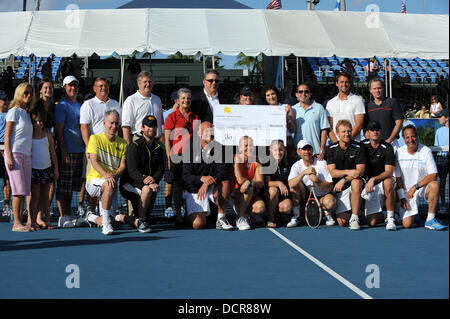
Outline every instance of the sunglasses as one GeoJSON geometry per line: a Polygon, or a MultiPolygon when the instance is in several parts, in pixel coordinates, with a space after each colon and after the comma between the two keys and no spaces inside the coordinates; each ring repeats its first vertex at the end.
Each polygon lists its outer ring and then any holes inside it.
{"type": "Polygon", "coordinates": [[[28,95],[33,96],[33,93],[29,91],[25,91],[24,94],[24,95],[28,95]]]}
{"type": "Polygon", "coordinates": [[[298,90],[297,93],[301,94],[305,93],[303,94],[307,94],[311,91],[307,90],[298,90]]]}
{"type": "Polygon", "coordinates": [[[216,82],[214,83],[219,83],[219,79],[206,79],[207,82],[211,83],[216,82]]]}

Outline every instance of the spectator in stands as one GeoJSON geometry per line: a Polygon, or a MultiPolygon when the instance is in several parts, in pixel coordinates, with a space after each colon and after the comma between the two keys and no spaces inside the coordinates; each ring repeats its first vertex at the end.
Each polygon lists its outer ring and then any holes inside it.
{"type": "Polygon", "coordinates": [[[239,104],[242,105],[253,105],[255,102],[255,95],[252,89],[248,86],[244,86],[241,90],[239,96],[239,104]]]}
{"type": "Polygon", "coordinates": [[[306,188],[313,186],[316,195],[324,211],[327,226],[331,226],[335,225],[335,221],[332,216],[332,214],[336,208],[336,196],[333,192],[333,180],[328,170],[327,162],[319,159],[313,156],[314,149],[312,143],[306,140],[300,140],[297,146],[301,159],[295,163],[292,167],[288,178],[291,195],[294,205],[293,211],[294,215],[287,227],[296,227],[299,223],[300,211],[301,203],[305,203],[309,196],[310,189],[306,188]]]}
{"type": "MultiPolygon", "coordinates": [[[[115,109],[120,115],[121,109],[117,101],[109,97],[109,81],[103,77],[97,77],[94,82],[93,89],[95,96],[85,101],[82,105],[80,111],[80,131],[86,148],[88,145],[90,136],[100,134],[104,132],[105,128],[103,124],[105,111],[115,109]]],[[[83,169],[82,174],[84,180],[91,167],[91,165],[87,153],[83,160],[83,169]]],[[[89,209],[94,212],[98,202],[88,196],[89,209]]],[[[83,202],[79,202],[78,212],[81,216],[85,216],[85,208],[83,202]]],[[[120,132],[120,125],[118,131],[120,132]]]]}
{"type": "Polygon", "coordinates": [[[225,213],[229,198],[230,190],[230,183],[229,179],[230,165],[225,162],[224,147],[214,140],[214,130],[210,122],[204,121],[199,126],[196,132],[200,139],[200,147],[198,148],[193,144],[190,145],[190,153],[191,157],[190,162],[183,162],[183,179],[186,190],[183,195],[186,202],[188,220],[194,229],[201,229],[206,223],[206,218],[210,213],[210,202],[216,203],[218,210],[218,214],[216,222],[216,229],[223,230],[231,230],[235,228],[227,221],[225,213]]]}
{"type": "Polygon", "coordinates": [[[314,155],[320,160],[324,160],[324,153],[326,146],[328,131],[330,128],[330,124],[328,120],[326,111],[322,105],[313,100],[311,91],[309,87],[305,82],[298,85],[296,92],[296,96],[299,102],[293,107],[296,121],[296,128],[294,140],[296,146],[300,140],[307,140],[312,142],[314,155]]]}
{"type": "Polygon", "coordinates": [[[419,198],[424,198],[428,203],[428,212],[425,224],[425,228],[432,230],[445,230],[446,226],[441,225],[435,217],[439,194],[439,185],[436,181],[438,171],[430,148],[419,143],[417,131],[416,127],[409,125],[403,129],[402,133],[406,144],[397,150],[396,161],[395,174],[397,178],[397,194],[400,200],[399,212],[402,223],[405,228],[411,227],[414,222],[414,218],[418,213],[419,198]]]}
{"type": "MultiPolygon", "coordinates": [[[[162,144],[164,149],[164,170],[165,168],[164,177],[164,188],[165,206],[166,204],[165,212],[165,216],[170,217],[175,214],[172,207],[172,194],[173,174],[169,169],[168,162],[168,158],[165,151],[165,144],[162,144]]],[[[170,109],[166,110],[163,114],[164,122],[165,122],[168,116],[178,108],[178,95],[177,90],[171,93],[171,98],[173,105],[170,109]]],[[[163,124],[163,134],[165,134],[165,129],[163,124]]]]}
{"type": "Polygon", "coordinates": [[[441,104],[438,100],[436,95],[433,95],[431,98],[431,103],[429,111],[432,118],[435,118],[439,116],[437,116],[442,110],[443,109],[441,104]]]}
{"type": "Polygon", "coordinates": [[[71,67],[72,75],[76,77],[77,79],[81,79],[82,75],[82,68],[85,62],[74,53],[71,57],[70,64],[71,62],[71,67]]]}
{"type": "Polygon", "coordinates": [[[5,166],[9,177],[12,194],[12,207],[14,218],[14,223],[11,231],[27,232],[34,229],[22,224],[25,196],[31,195],[31,171],[32,167],[31,163],[32,133],[33,129],[29,113],[35,102],[34,97],[34,89],[29,83],[23,82],[17,86],[13,98],[6,116],[6,126],[4,136],[4,144],[5,148],[4,157],[5,166]]]}
{"type": "Polygon", "coordinates": [[[121,179],[120,192],[124,197],[132,202],[134,214],[138,219],[137,224],[138,231],[143,232],[150,232],[150,213],[147,211],[151,210],[156,199],[157,192],[159,191],[159,183],[163,176],[164,172],[164,150],[162,144],[156,139],[157,127],[157,120],[152,114],[143,119],[141,127],[142,137],[129,145],[126,154],[126,171],[121,179]]]}
{"type": "Polygon", "coordinates": [[[268,218],[266,225],[267,227],[272,228],[278,227],[275,221],[275,213],[276,211],[286,216],[292,209],[292,201],[290,198],[288,179],[290,171],[287,159],[287,153],[283,141],[279,140],[274,140],[269,147],[270,154],[273,158],[275,163],[277,164],[276,169],[272,174],[265,175],[265,185],[267,185],[265,197],[267,206],[268,218]]]}
{"type": "Polygon", "coordinates": [[[344,58],[344,59],[340,65],[344,68],[344,72],[348,75],[348,80],[349,78],[351,84],[352,86],[355,71],[355,67],[354,66],[358,64],[353,60],[348,58],[344,58]]]}
{"type": "Polygon", "coordinates": [[[415,113],[414,117],[416,118],[423,119],[429,119],[430,117],[430,115],[426,106],[424,104],[419,111],[415,113]]]}
{"type": "Polygon", "coordinates": [[[60,173],[60,177],[57,182],[56,195],[57,204],[60,211],[60,218],[58,224],[59,227],[73,227],[74,225],[70,217],[71,211],[72,191],[80,192],[84,182],[81,173],[83,169],[83,160],[85,148],[80,128],[80,112],[81,104],[77,100],[77,96],[79,92],[79,81],[73,76],[66,76],[63,81],[63,86],[66,96],[56,105],[55,112],[55,129],[57,144],[58,165],[60,173]]]}
{"type": "Polygon", "coordinates": [[[396,226],[394,220],[395,196],[394,189],[394,179],[393,175],[395,166],[395,158],[393,146],[382,139],[382,124],[377,121],[370,121],[366,127],[368,139],[361,141],[361,147],[367,155],[366,173],[367,181],[361,195],[365,200],[365,215],[368,225],[372,227],[386,220],[386,230],[396,230],[396,226]],[[386,206],[387,220],[383,211],[386,206]]]}
{"type": "Polygon", "coordinates": [[[351,83],[351,79],[347,73],[339,73],[336,78],[336,85],[338,89],[338,95],[328,101],[326,108],[330,125],[329,137],[332,143],[336,143],[338,140],[336,126],[339,120],[344,119],[348,120],[352,126],[351,139],[359,142],[361,138],[361,130],[363,129],[365,110],[364,103],[362,97],[354,94],[350,92],[351,83]]]}
{"type": "Polygon", "coordinates": [[[367,130],[367,124],[373,121],[378,121],[381,125],[381,134],[380,138],[388,143],[392,144],[396,150],[398,144],[397,140],[402,127],[402,111],[399,104],[395,98],[386,98],[384,95],[384,88],[383,83],[380,78],[375,77],[370,80],[368,84],[370,94],[373,96],[373,101],[366,102],[366,114],[365,118],[366,138],[369,138],[369,133],[367,130]]]}
{"type": "Polygon", "coordinates": [[[13,69],[11,66],[7,66],[6,70],[3,74],[4,89],[8,99],[9,100],[13,98],[14,91],[13,84],[13,80],[15,76],[15,74],[13,69]]]}
{"type": "Polygon", "coordinates": [[[437,157],[437,163],[438,173],[439,179],[441,204],[439,212],[441,214],[448,214],[448,207],[445,200],[445,190],[447,177],[448,173],[449,153],[448,148],[449,146],[449,114],[448,109],[444,109],[435,116],[439,118],[439,123],[444,126],[437,129],[435,135],[435,141],[434,146],[445,147],[447,148],[447,150],[442,150],[438,152],[437,157]]]}
{"type": "Polygon", "coordinates": [[[4,149],[5,151],[4,142],[4,135],[6,127],[6,118],[8,106],[8,97],[5,92],[0,90],[0,156],[1,154],[0,162],[0,178],[3,179],[3,216],[10,216],[12,212],[10,206],[11,194],[11,190],[8,173],[7,173],[4,160],[4,149]]]}
{"type": "Polygon", "coordinates": [[[192,112],[198,115],[201,121],[208,121],[213,124],[213,107],[222,104],[226,103],[224,97],[220,94],[219,89],[219,72],[215,70],[209,70],[204,74],[203,83],[203,90],[192,97],[192,112]]]}
{"type": "Polygon", "coordinates": [[[260,224],[264,222],[261,216],[266,207],[264,201],[264,177],[261,172],[261,164],[257,162],[252,137],[244,136],[239,139],[238,152],[234,157],[234,162],[233,166],[234,176],[231,183],[233,190],[234,204],[238,217],[236,223],[236,227],[240,230],[249,230],[251,226],[248,220],[249,212],[255,224],[260,224]]]}
{"type": "Polygon", "coordinates": [[[49,79],[53,79],[52,70],[52,58],[50,57],[48,57],[45,63],[42,65],[41,70],[41,71],[43,78],[49,79]]]}
{"type": "MultiPolygon", "coordinates": [[[[403,110],[403,115],[402,126],[402,130],[405,126],[410,125],[411,125],[415,126],[415,125],[412,121],[408,119],[409,115],[409,110],[407,106],[404,106],[402,110],[403,110]]],[[[397,141],[398,143],[398,147],[405,145],[405,140],[404,142],[403,134],[400,133],[399,137],[397,141]]]]}
{"type": "Polygon", "coordinates": [[[123,105],[122,116],[122,124],[123,136],[128,144],[140,138],[142,121],[146,116],[151,115],[155,116],[158,122],[158,131],[156,137],[158,138],[162,137],[163,114],[161,99],[152,92],[153,86],[153,77],[151,72],[147,71],[143,71],[138,74],[137,79],[138,91],[126,99],[123,105]]]}
{"type": "MultiPolygon", "coordinates": [[[[88,174],[86,184],[86,189],[90,196],[95,198],[99,197],[99,207],[101,220],[102,232],[105,235],[111,235],[114,231],[111,224],[111,220],[123,222],[124,216],[116,216],[116,198],[119,179],[125,171],[126,167],[126,156],[127,144],[125,140],[117,135],[120,124],[120,115],[114,108],[105,113],[103,122],[105,129],[103,133],[96,135],[91,135],[87,149],[91,163],[91,168],[88,174]]],[[[88,221],[92,221],[92,213],[87,216],[88,221]]],[[[98,217],[94,220],[98,224],[98,217]]]]}
{"type": "Polygon", "coordinates": [[[176,215],[176,223],[183,223],[182,212],[181,208],[182,200],[183,183],[182,178],[182,170],[183,166],[182,159],[182,155],[192,141],[193,133],[196,129],[194,126],[198,125],[199,119],[198,115],[192,112],[191,107],[191,91],[186,88],[180,88],[178,91],[178,108],[168,116],[164,124],[165,130],[165,145],[169,169],[173,175],[173,185],[172,192],[176,215]]]}
{"type": "Polygon", "coordinates": [[[32,156],[32,165],[31,196],[28,208],[29,212],[29,226],[33,229],[52,229],[50,217],[50,202],[49,198],[50,188],[59,177],[58,163],[53,134],[44,126],[45,112],[39,109],[35,108],[31,110],[31,117],[33,125],[32,156]]]}
{"type": "Polygon", "coordinates": [[[326,157],[328,169],[333,179],[333,190],[337,195],[337,202],[336,215],[339,226],[345,226],[348,222],[351,230],[359,230],[360,226],[358,213],[361,205],[361,193],[363,185],[362,178],[364,175],[367,159],[366,153],[361,149],[360,144],[351,139],[352,133],[352,126],[349,120],[342,119],[337,122],[336,129],[339,140],[328,147],[326,151],[326,157]],[[351,211],[351,216],[348,212],[351,211]]]}
{"type": "Polygon", "coordinates": [[[377,78],[379,69],[377,61],[375,57],[373,57],[369,59],[369,62],[366,67],[368,73],[367,80],[369,81],[374,78],[377,78]]]}

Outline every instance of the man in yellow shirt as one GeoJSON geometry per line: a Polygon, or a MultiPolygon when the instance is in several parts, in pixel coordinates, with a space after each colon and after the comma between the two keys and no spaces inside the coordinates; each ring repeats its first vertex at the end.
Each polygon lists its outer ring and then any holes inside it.
{"type": "Polygon", "coordinates": [[[126,167],[126,154],[127,144],[125,140],[117,135],[120,124],[120,114],[115,110],[110,110],[105,113],[103,124],[105,128],[104,132],[100,134],[90,136],[87,150],[92,166],[86,180],[86,189],[91,197],[100,199],[100,212],[101,220],[95,216],[87,216],[88,221],[94,222],[103,227],[101,232],[105,235],[111,235],[114,230],[111,224],[111,218],[119,222],[120,215],[116,217],[115,208],[118,185],[118,180],[124,172],[126,167]]]}

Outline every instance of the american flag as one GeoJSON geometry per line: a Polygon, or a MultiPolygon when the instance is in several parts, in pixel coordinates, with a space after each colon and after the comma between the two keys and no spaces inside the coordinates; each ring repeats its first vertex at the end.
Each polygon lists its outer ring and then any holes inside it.
{"type": "Polygon", "coordinates": [[[282,6],[281,1],[282,0],[273,0],[267,5],[266,9],[272,9],[276,10],[281,9],[282,6]]]}
{"type": "Polygon", "coordinates": [[[406,14],[407,12],[406,5],[404,1],[402,1],[401,12],[402,13],[406,14]]]}

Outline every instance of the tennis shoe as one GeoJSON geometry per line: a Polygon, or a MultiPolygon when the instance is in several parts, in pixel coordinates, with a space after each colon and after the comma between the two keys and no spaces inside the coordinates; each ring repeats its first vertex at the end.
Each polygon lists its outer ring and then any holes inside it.
{"type": "Polygon", "coordinates": [[[71,228],[75,227],[75,225],[71,216],[63,216],[59,218],[58,223],[58,227],[61,228],[71,228]]]}
{"type": "Polygon", "coordinates": [[[398,229],[397,228],[395,224],[394,218],[388,218],[386,221],[386,230],[390,231],[394,231],[398,229]]]}
{"type": "Polygon", "coordinates": [[[169,207],[165,209],[165,213],[164,213],[166,218],[170,217],[175,216],[175,212],[172,207],[169,207]]]}
{"type": "Polygon", "coordinates": [[[326,213],[325,217],[326,219],[326,226],[333,226],[335,225],[335,221],[331,215],[332,214],[326,213]]]}
{"type": "Polygon", "coordinates": [[[104,224],[102,227],[102,234],[106,235],[110,235],[113,234],[114,230],[111,224],[104,224]]]}
{"type": "Polygon", "coordinates": [[[149,224],[146,221],[139,219],[137,230],[142,233],[147,233],[151,232],[151,228],[149,224]]]}
{"type": "Polygon", "coordinates": [[[237,228],[240,230],[250,230],[251,228],[249,223],[248,222],[247,218],[243,216],[242,216],[240,217],[239,217],[236,223],[237,228]]]}
{"type": "Polygon", "coordinates": [[[442,225],[436,218],[434,218],[430,220],[425,222],[425,228],[431,230],[435,230],[439,231],[447,229],[447,226],[442,225]]]}
{"type": "Polygon", "coordinates": [[[353,217],[353,214],[352,217],[350,219],[349,224],[349,228],[352,230],[360,230],[360,226],[359,219],[358,217],[353,217]]]}
{"type": "Polygon", "coordinates": [[[233,230],[234,228],[228,221],[225,217],[223,217],[218,219],[217,218],[216,225],[216,229],[221,230],[233,230]]]}
{"type": "Polygon", "coordinates": [[[298,218],[292,218],[288,224],[287,225],[288,228],[296,227],[299,226],[300,222],[298,218]]]}

